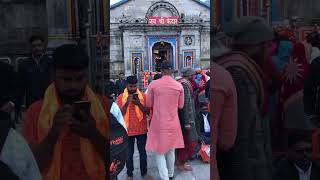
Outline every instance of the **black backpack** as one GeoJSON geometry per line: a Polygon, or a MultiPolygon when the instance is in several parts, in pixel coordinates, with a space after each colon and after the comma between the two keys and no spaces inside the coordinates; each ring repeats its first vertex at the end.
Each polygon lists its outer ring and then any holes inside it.
{"type": "Polygon", "coordinates": [[[127,132],[124,127],[120,124],[114,116],[110,113],[110,158],[109,162],[110,164],[109,171],[111,179],[112,179],[116,178],[118,174],[122,171],[125,165],[127,159],[128,153],[128,136],[127,132]]]}
{"type": "MultiPolygon", "coordinates": [[[[12,125],[9,119],[0,119],[0,155],[2,151],[2,150],[7,138],[9,131],[12,126],[12,125]]],[[[9,166],[0,160],[0,175],[1,179],[19,180],[19,177],[11,170],[9,166]]]]}

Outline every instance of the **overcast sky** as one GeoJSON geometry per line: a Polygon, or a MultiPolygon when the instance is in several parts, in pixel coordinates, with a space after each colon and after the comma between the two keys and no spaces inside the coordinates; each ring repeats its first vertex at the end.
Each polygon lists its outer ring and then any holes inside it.
{"type": "MultiPolygon", "coordinates": [[[[114,5],[113,4],[118,2],[122,0],[110,0],[110,5],[114,5]]],[[[206,0],[202,0],[200,1],[204,1],[206,0]]]]}
{"type": "Polygon", "coordinates": [[[110,5],[111,5],[120,1],[121,0],[110,0],[110,5]]]}

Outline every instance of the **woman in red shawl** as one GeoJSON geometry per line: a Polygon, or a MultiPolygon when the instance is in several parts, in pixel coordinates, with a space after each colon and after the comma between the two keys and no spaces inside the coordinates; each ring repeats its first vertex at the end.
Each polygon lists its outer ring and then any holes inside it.
{"type": "Polygon", "coordinates": [[[199,98],[200,94],[205,92],[206,86],[206,78],[204,74],[203,75],[201,70],[197,70],[195,75],[194,76],[194,84],[193,84],[196,91],[195,93],[196,97],[195,106],[196,106],[196,110],[199,110],[199,98]]]}
{"type": "Polygon", "coordinates": [[[195,75],[194,76],[194,86],[197,91],[197,93],[199,93],[204,90],[205,90],[206,84],[206,78],[204,74],[203,74],[201,70],[197,70],[195,75]]]}
{"type": "MultiPolygon", "coordinates": [[[[279,118],[280,122],[280,136],[285,139],[281,139],[285,142],[286,138],[290,129],[299,129],[304,128],[305,124],[307,124],[304,119],[303,104],[302,105],[303,100],[303,96],[302,91],[304,87],[304,82],[309,69],[309,64],[306,57],[305,48],[302,43],[296,43],[294,46],[292,55],[288,62],[285,66],[284,71],[282,75],[282,84],[279,96],[279,102],[278,111],[281,116],[279,118]]],[[[286,147],[282,147],[282,150],[286,151],[286,147]]]]}
{"type": "Polygon", "coordinates": [[[282,76],[283,81],[280,94],[280,104],[283,104],[288,98],[299,91],[303,89],[306,76],[309,69],[309,64],[306,57],[305,46],[301,43],[296,43],[294,46],[292,56],[286,65],[282,76]]]}

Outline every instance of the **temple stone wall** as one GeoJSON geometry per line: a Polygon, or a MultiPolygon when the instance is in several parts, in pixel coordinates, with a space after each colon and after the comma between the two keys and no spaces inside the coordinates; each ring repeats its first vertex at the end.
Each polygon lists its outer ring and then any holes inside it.
{"type": "Polygon", "coordinates": [[[183,56],[185,50],[193,50],[195,53],[196,67],[208,67],[209,62],[210,34],[210,9],[207,7],[192,0],[171,0],[165,1],[170,3],[174,8],[169,9],[161,8],[153,12],[152,16],[172,16],[173,11],[177,10],[180,17],[184,13],[185,21],[173,26],[158,26],[154,27],[147,25],[146,16],[149,9],[155,3],[164,1],[144,0],[132,0],[111,9],[110,16],[110,23],[111,47],[110,51],[111,73],[111,77],[116,77],[119,72],[125,72],[126,75],[132,75],[131,52],[136,51],[142,51],[142,55],[144,60],[146,59],[147,48],[146,39],[146,35],[172,35],[179,34],[178,45],[179,43],[178,56],[180,60],[179,67],[183,67],[183,56]],[[186,44],[185,42],[186,38],[192,38],[192,44],[186,44]]]}
{"type": "Polygon", "coordinates": [[[32,34],[40,34],[47,37],[47,26],[46,5],[46,1],[32,0],[25,1],[11,0],[0,0],[0,57],[8,56],[14,59],[18,56],[24,56],[30,52],[30,47],[28,41],[32,34]]]}
{"type": "Polygon", "coordinates": [[[302,19],[303,23],[308,24],[315,23],[315,22],[319,24],[320,22],[320,1],[318,0],[281,0],[280,4],[282,8],[281,7],[281,12],[282,12],[281,16],[289,19],[295,16],[297,16],[302,19]]]}
{"type": "MultiPolygon", "coordinates": [[[[111,18],[111,23],[116,23],[117,21],[118,23],[117,18],[123,16],[128,16],[134,18],[145,18],[149,7],[154,3],[159,1],[151,0],[130,0],[130,1],[118,7],[111,9],[111,14],[110,12],[111,18]]],[[[176,8],[180,14],[183,13],[187,16],[199,16],[199,15],[204,19],[210,20],[210,11],[204,6],[192,0],[169,0],[165,2],[168,2],[172,4],[172,5],[176,7],[176,8]]]]}

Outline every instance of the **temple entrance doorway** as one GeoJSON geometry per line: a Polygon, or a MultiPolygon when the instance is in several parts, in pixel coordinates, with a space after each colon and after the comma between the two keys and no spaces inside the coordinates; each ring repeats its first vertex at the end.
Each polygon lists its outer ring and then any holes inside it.
{"type": "Polygon", "coordinates": [[[162,41],[155,43],[152,49],[153,55],[153,71],[160,72],[161,63],[166,60],[167,60],[173,64],[173,48],[170,43],[162,41]]]}

